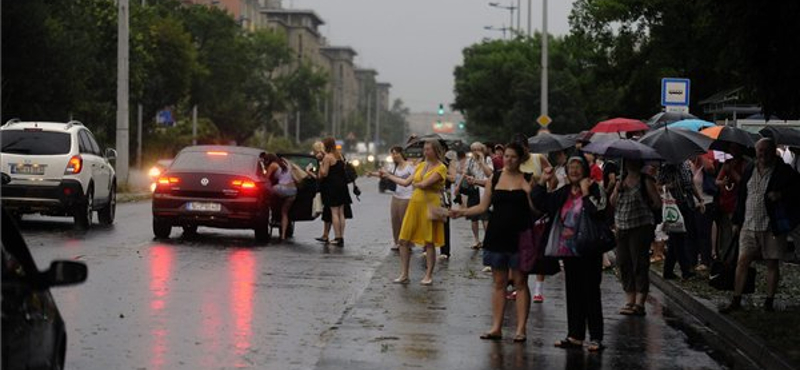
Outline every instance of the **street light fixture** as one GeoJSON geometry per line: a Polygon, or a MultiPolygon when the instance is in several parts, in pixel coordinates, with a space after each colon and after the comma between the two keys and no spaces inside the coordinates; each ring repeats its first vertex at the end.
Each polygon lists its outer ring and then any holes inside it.
{"type": "Polygon", "coordinates": [[[489,26],[485,26],[484,28],[485,30],[494,31],[499,31],[503,32],[503,38],[507,37],[506,36],[506,31],[510,31],[511,29],[507,27],[495,28],[497,27],[489,26]]]}
{"type": "Polygon", "coordinates": [[[506,6],[502,5],[497,2],[491,2],[490,1],[489,6],[501,9],[509,10],[510,12],[510,25],[509,29],[513,36],[514,24],[514,12],[519,8],[515,6],[514,6],[512,1],[512,5],[508,6],[506,6]]]}

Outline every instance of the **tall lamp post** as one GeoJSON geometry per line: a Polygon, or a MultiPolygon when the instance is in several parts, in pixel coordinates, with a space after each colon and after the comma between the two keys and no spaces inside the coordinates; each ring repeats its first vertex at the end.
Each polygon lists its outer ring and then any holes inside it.
{"type": "Polygon", "coordinates": [[[490,1],[489,6],[497,8],[509,10],[510,14],[510,25],[509,29],[511,30],[512,37],[513,36],[514,26],[514,12],[519,8],[515,6],[514,6],[512,1],[512,5],[508,6],[503,6],[496,2],[491,2],[490,1]]]}
{"type": "Polygon", "coordinates": [[[506,31],[508,31],[511,29],[507,27],[504,27],[498,28],[491,26],[485,26],[484,28],[485,30],[494,31],[499,31],[503,32],[503,36],[505,39],[506,35],[506,31]]]}

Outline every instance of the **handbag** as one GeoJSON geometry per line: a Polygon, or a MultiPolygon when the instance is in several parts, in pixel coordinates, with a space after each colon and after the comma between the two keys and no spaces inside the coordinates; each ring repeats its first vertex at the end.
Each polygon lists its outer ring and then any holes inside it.
{"type": "MultiPolygon", "coordinates": [[[[734,237],[720,259],[712,261],[709,271],[709,286],[722,291],[733,291],[735,286],[735,279],[739,245],[738,244],[738,237],[734,237]]],[[[743,293],[748,294],[755,292],[755,285],[757,270],[753,267],[749,267],[745,287],[743,293]]]]}
{"type": "Polygon", "coordinates": [[[662,202],[662,209],[663,231],[667,233],[683,233],[687,232],[683,216],[675,200],[669,191],[668,191],[664,185],[663,189],[662,202]]]}
{"type": "Polygon", "coordinates": [[[616,245],[616,241],[612,231],[603,221],[596,219],[590,214],[584,210],[580,216],[577,230],[575,236],[575,248],[578,256],[595,256],[600,255],[613,249],[616,245]]]}
{"type": "Polygon", "coordinates": [[[312,206],[312,216],[315,218],[319,216],[319,215],[323,213],[324,207],[321,197],[321,193],[317,193],[314,197],[313,199],[312,206]]]}
{"type": "Polygon", "coordinates": [[[548,233],[547,242],[545,246],[545,256],[550,257],[562,258],[577,257],[576,252],[567,245],[562,246],[560,242],[561,234],[563,229],[563,225],[560,217],[556,217],[552,224],[548,233]]]}
{"type": "Polygon", "coordinates": [[[549,217],[545,216],[536,220],[531,218],[529,224],[520,232],[518,244],[519,260],[519,268],[521,272],[530,274],[553,275],[560,272],[560,266],[555,258],[545,257],[545,250],[547,226],[549,223],[549,217]]]}

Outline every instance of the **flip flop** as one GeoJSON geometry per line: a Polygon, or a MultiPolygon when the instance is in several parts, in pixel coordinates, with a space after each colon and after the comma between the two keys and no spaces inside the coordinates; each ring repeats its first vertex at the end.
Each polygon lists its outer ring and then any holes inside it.
{"type": "Polygon", "coordinates": [[[522,343],[526,342],[527,339],[525,335],[517,335],[513,338],[513,342],[518,343],[522,343]]]}
{"type": "Polygon", "coordinates": [[[590,352],[599,352],[605,349],[606,347],[599,341],[591,341],[586,349],[590,352]]]}
{"type": "Polygon", "coordinates": [[[485,333],[480,336],[480,339],[487,340],[501,340],[502,338],[502,334],[497,334],[485,333]]]}
{"type": "Polygon", "coordinates": [[[566,349],[580,348],[584,347],[582,343],[576,343],[569,339],[570,338],[565,338],[555,343],[555,347],[566,349]]]}

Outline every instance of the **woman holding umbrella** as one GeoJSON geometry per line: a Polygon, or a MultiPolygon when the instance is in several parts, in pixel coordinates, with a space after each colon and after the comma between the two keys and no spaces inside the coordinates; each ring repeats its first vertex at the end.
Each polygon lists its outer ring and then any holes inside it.
{"type": "Polygon", "coordinates": [[[615,184],[610,197],[610,204],[614,209],[613,217],[617,232],[616,237],[617,241],[616,254],[622,283],[626,296],[626,303],[618,313],[625,315],[645,316],[645,300],[649,291],[650,247],[654,239],[656,220],[655,213],[660,212],[661,200],[655,184],[655,179],[643,172],[644,160],[660,160],[661,156],[650,147],[631,140],[623,139],[611,142],[591,144],[584,149],[586,151],[624,160],[624,173],[621,180],[615,184]]]}

